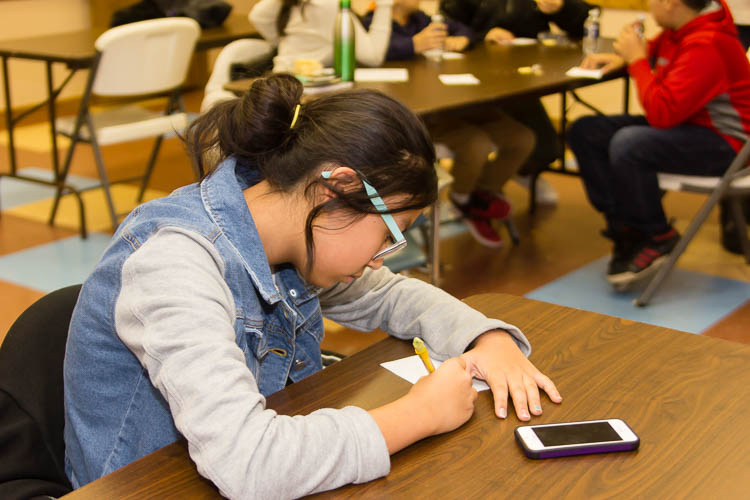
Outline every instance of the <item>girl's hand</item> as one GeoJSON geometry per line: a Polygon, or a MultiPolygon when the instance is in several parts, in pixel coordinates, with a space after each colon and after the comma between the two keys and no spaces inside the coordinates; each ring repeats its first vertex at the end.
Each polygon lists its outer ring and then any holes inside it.
{"type": "Polygon", "coordinates": [[[504,419],[507,415],[508,395],[512,397],[517,417],[523,421],[530,420],[530,414],[540,415],[542,411],[538,387],[542,387],[554,403],[559,403],[563,400],[553,382],[543,374],[522,354],[512,337],[506,331],[494,330],[481,335],[476,341],[475,346],[460,357],[466,361],[467,369],[473,377],[485,380],[493,392],[496,416],[504,419]]]}
{"type": "Polygon", "coordinates": [[[624,26],[613,45],[614,49],[622,58],[625,62],[629,64],[641,58],[646,58],[648,54],[647,47],[647,42],[641,37],[632,24],[624,26]]]}
{"type": "Polygon", "coordinates": [[[610,53],[601,53],[599,54],[592,54],[587,56],[580,65],[581,68],[588,69],[602,69],[605,74],[619,68],[625,64],[623,58],[616,54],[610,53]]]}
{"type": "Polygon", "coordinates": [[[495,27],[488,32],[485,37],[485,41],[497,43],[508,42],[514,39],[515,37],[512,32],[499,27],[495,27]]]}
{"type": "Polygon", "coordinates": [[[413,44],[415,53],[420,54],[428,50],[439,48],[443,48],[447,35],[447,25],[440,23],[432,23],[412,37],[413,44]]]}
{"type": "Polygon", "coordinates": [[[473,413],[477,392],[472,386],[472,377],[467,369],[465,360],[458,358],[453,358],[446,361],[434,372],[428,376],[422,377],[410,390],[406,397],[412,401],[422,418],[430,420],[427,424],[430,434],[438,434],[456,429],[468,420],[473,413]]]}
{"type": "Polygon", "coordinates": [[[462,36],[451,36],[446,38],[445,43],[444,50],[448,51],[462,52],[468,46],[470,41],[468,37],[462,36]]]}

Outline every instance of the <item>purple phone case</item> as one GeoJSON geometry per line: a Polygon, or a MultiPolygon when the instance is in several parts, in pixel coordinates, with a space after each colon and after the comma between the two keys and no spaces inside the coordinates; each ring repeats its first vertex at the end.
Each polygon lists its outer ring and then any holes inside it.
{"type": "Polygon", "coordinates": [[[526,456],[533,459],[540,459],[579,455],[604,453],[636,450],[640,444],[640,440],[636,434],[636,441],[632,442],[626,442],[582,445],[561,450],[544,451],[544,450],[537,451],[529,449],[520,435],[517,427],[513,434],[517,442],[523,450],[526,456]]]}

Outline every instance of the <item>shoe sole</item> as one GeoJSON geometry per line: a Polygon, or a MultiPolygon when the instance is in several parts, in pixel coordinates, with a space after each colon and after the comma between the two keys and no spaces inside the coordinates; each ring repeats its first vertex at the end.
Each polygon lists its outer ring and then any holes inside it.
{"type": "Polygon", "coordinates": [[[626,272],[607,276],[607,279],[617,292],[627,290],[631,285],[651,276],[665,263],[670,254],[666,254],[654,260],[649,266],[638,273],[626,272]]]}
{"type": "Polygon", "coordinates": [[[486,247],[495,249],[503,247],[503,243],[502,239],[497,242],[493,242],[483,237],[473,226],[473,225],[467,222],[465,223],[473,237],[481,244],[486,247]]]}

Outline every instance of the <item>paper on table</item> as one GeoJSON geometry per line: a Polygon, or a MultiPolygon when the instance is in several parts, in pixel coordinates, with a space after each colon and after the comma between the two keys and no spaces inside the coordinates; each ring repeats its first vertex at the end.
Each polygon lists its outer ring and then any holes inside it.
{"type": "Polygon", "coordinates": [[[511,45],[518,46],[532,45],[537,43],[537,39],[533,38],[530,38],[519,37],[512,39],[510,42],[511,45]]]}
{"type": "Polygon", "coordinates": [[[442,55],[442,59],[447,60],[452,60],[461,59],[465,57],[465,55],[461,53],[457,52],[449,51],[445,51],[442,55]]]}
{"type": "Polygon", "coordinates": [[[586,69],[579,67],[574,67],[569,69],[566,73],[567,76],[573,77],[577,77],[597,79],[601,79],[603,75],[602,69],[586,69]]]}
{"type": "Polygon", "coordinates": [[[438,75],[441,82],[446,85],[476,85],[480,83],[479,79],[477,79],[473,74],[467,73],[462,74],[442,74],[438,75]]]}
{"type": "Polygon", "coordinates": [[[408,70],[405,68],[356,68],[354,77],[356,82],[404,82],[408,81],[408,70]]]}
{"type": "MultiPolygon", "coordinates": [[[[408,357],[392,361],[381,363],[381,366],[398,376],[408,381],[413,384],[417,382],[421,377],[428,375],[427,370],[418,355],[414,355],[408,357]]],[[[473,386],[477,391],[489,390],[489,386],[483,381],[474,379],[473,386]]],[[[433,359],[432,362],[436,370],[442,363],[433,359]]]]}

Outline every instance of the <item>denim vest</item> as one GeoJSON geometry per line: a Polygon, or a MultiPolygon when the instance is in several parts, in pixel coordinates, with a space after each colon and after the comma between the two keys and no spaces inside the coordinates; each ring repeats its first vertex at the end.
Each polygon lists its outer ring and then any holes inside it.
{"type": "Polygon", "coordinates": [[[234,327],[236,344],[244,351],[247,366],[256,379],[260,392],[267,396],[321,369],[320,343],[323,333],[323,323],[316,289],[303,281],[293,267],[287,266],[272,273],[242,190],[259,181],[258,172],[231,157],[202,182],[180,188],[167,197],[144,204],[133,211],[121,225],[94,271],[84,284],[71,322],[64,367],[66,471],[74,487],[78,487],[127,464],[180,438],[165,399],[151,383],[145,370],[134,355],[120,340],[115,330],[114,310],[120,290],[123,263],[150,237],[163,227],[180,227],[200,234],[213,244],[224,261],[224,278],[232,294],[236,309],[234,327]]]}

